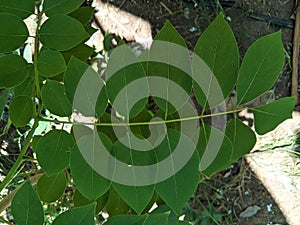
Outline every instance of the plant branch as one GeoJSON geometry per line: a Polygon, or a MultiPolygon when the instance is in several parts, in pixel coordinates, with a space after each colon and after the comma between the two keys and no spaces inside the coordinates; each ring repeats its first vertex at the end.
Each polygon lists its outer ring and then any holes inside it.
{"type": "Polygon", "coordinates": [[[14,176],[14,175],[22,163],[23,162],[23,158],[26,153],[31,141],[31,140],[38,125],[38,120],[35,120],[35,121],[26,139],[24,144],[16,161],[10,170],[7,175],[1,183],[0,186],[0,192],[10,183],[14,176]]]}

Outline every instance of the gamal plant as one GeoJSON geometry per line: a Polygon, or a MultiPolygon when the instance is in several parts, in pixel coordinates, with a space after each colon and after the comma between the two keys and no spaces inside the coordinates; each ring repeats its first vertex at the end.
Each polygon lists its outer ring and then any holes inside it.
{"type": "Polygon", "coordinates": [[[256,107],[247,107],[247,104],[272,88],[282,69],[284,62],[284,53],[280,31],[260,38],[249,47],[241,63],[236,41],[232,31],[221,13],[201,35],[192,54],[187,48],[185,41],[168,20],[155,37],[150,49],[137,56],[124,44],[117,47],[111,52],[105,73],[100,75],[85,62],[92,59],[93,49],[84,44],[94,31],[88,25],[93,13],[92,7],[81,7],[83,0],[62,1],[58,0],[31,1],[2,0],[0,4],[0,87],[13,92],[13,98],[9,106],[9,122],[16,127],[30,127],[15,163],[0,184],[1,191],[9,186],[23,164],[29,160],[35,162],[36,168],[33,174],[24,177],[24,182],[0,202],[1,212],[9,207],[15,223],[19,225],[39,225],[51,220],[54,225],[91,225],[96,224],[121,225],[161,225],[190,224],[189,221],[178,221],[183,209],[203,178],[223,170],[251,150],[256,141],[256,134],[238,118],[238,112],[244,109],[251,109],[254,115],[255,132],[264,134],[272,130],[285,119],[290,118],[295,102],[293,98],[287,97],[256,107]],[[55,218],[45,216],[44,206],[49,203],[59,206],[62,196],[67,190],[73,190],[69,205],[61,209],[55,218]],[[28,29],[23,20],[30,16],[34,17],[36,33],[29,35],[28,29]],[[228,111],[224,102],[234,89],[236,93],[236,104],[228,111]],[[107,220],[99,222],[100,211],[110,215],[107,220]],[[61,125],[47,130],[45,124],[55,124],[61,125]],[[28,40],[33,40],[33,49],[27,46],[28,40]],[[27,157],[32,145],[33,157],[27,157]],[[150,211],[155,202],[158,207],[150,211]]]}

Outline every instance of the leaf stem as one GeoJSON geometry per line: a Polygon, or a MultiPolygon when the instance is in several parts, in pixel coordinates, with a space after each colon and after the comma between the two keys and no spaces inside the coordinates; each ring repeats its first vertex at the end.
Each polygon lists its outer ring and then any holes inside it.
{"type": "Polygon", "coordinates": [[[35,120],[35,121],[26,139],[24,144],[16,161],[10,170],[7,175],[1,183],[0,186],[0,192],[10,183],[14,176],[16,172],[22,163],[23,162],[23,158],[26,153],[31,141],[31,140],[38,125],[38,120],[35,120]]]}
{"type": "Polygon", "coordinates": [[[216,116],[231,114],[234,114],[248,108],[241,108],[239,109],[235,109],[230,111],[214,113],[215,114],[202,115],[191,117],[174,119],[170,120],[159,121],[145,122],[130,122],[110,123],[96,123],[80,122],[64,121],[56,120],[58,119],[53,120],[40,117],[39,120],[40,121],[48,122],[65,124],[80,125],[94,125],[102,127],[107,127],[114,126],[118,127],[135,126],[140,126],[157,125],[161,124],[174,123],[201,119],[208,118],[216,116]]]}
{"type": "Polygon", "coordinates": [[[39,100],[41,96],[40,92],[39,77],[38,67],[38,62],[39,44],[39,35],[38,33],[40,26],[42,18],[42,13],[39,13],[37,16],[37,26],[35,35],[34,40],[34,56],[33,54],[34,60],[34,71],[35,79],[36,95],[39,100]]]}

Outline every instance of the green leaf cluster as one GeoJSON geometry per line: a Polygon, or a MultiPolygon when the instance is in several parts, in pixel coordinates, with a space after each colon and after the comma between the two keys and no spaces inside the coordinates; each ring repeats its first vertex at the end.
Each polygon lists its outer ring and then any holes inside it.
{"type": "MultiPolygon", "coordinates": [[[[94,50],[84,44],[92,31],[87,25],[94,11],[89,7],[80,7],[84,0],[45,0],[37,6],[43,10],[37,16],[37,29],[32,63],[28,63],[21,55],[14,54],[13,51],[23,46],[29,37],[29,33],[23,20],[34,13],[35,0],[7,0],[0,2],[0,53],[5,53],[0,58],[0,88],[14,88],[14,98],[9,108],[9,118],[16,127],[30,125],[29,121],[33,120],[32,131],[28,136],[28,146],[40,122],[53,122],[72,125],[71,131],[60,129],[53,129],[40,136],[35,136],[33,145],[39,165],[43,173],[34,188],[27,180],[16,193],[12,202],[12,214],[17,224],[43,224],[44,218],[42,202],[50,203],[59,200],[65,191],[67,185],[75,185],[74,206],[54,219],[53,225],[95,224],[94,218],[102,210],[106,210],[112,216],[104,225],[125,224],[131,225],[146,224],[188,224],[177,220],[184,206],[195,191],[202,175],[209,176],[229,166],[252,149],[256,141],[256,134],[237,117],[237,113],[246,107],[246,104],[262,95],[272,87],[280,74],[284,61],[284,51],[280,36],[280,31],[266,36],[256,41],[250,46],[241,63],[236,41],[232,31],[221,13],[200,36],[192,57],[184,40],[168,20],[164,26],[155,37],[153,45],[139,57],[135,56],[127,46],[123,45],[110,55],[105,77],[101,77],[85,62],[94,50]],[[99,153],[98,144],[100,139],[107,154],[130,167],[141,167],[167,160],[174,154],[179,141],[183,140],[186,145],[184,150],[192,153],[183,166],[176,169],[176,158],[171,158],[173,174],[165,179],[149,184],[130,185],[110,179],[94,168],[108,166],[107,174],[113,178],[120,172],[110,160],[99,166],[99,159],[104,156],[99,153]],[[205,123],[205,118],[217,116],[205,113],[210,109],[216,107],[234,91],[236,90],[237,103],[234,109],[221,114],[233,114],[232,118],[222,130],[205,123]],[[191,118],[180,118],[180,109],[188,105],[194,96],[200,109],[199,116],[191,118]],[[145,78],[160,78],[170,81],[155,84],[141,82],[140,93],[130,87],[133,82],[145,78]],[[125,145],[124,141],[130,143],[131,138],[150,141],[141,143],[150,151],[138,151],[131,146],[125,145]],[[97,124],[87,124],[70,118],[74,112],[86,117],[93,117],[97,124]],[[176,92],[188,95],[190,100],[182,101],[180,106],[172,105],[172,97],[176,92]],[[168,206],[168,210],[160,213],[147,213],[154,203],[168,206]],[[170,48],[160,46],[159,42],[170,43],[187,50],[177,54],[170,48]],[[160,55],[168,58],[170,63],[151,61],[151,56],[160,55]],[[149,90],[162,89],[162,96],[151,96],[151,102],[148,97],[149,90]],[[147,95],[131,106],[130,97],[147,95]],[[124,93],[122,104],[113,104],[119,96],[119,92],[124,93]],[[222,140],[220,146],[209,141],[212,135],[216,138],[222,140]],[[214,98],[216,87],[221,90],[222,99],[214,98]],[[59,119],[51,120],[43,115],[44,110],[59,119]],[[208,166],[203,163],[208,155],[214,155],[208,166]],[[82,153],[82,147],[93,154],[88,157],[82,153]],[[178,85],[183,91],[175,90],[171,83],[178,85]],[[183,133],[183,127],[190,127],[190,133],[183,133]],[[174,65],[184,64],[187,69],[183,70],[174,65]],[[160,110],[152,110],[149,102],[156,107],[160,110]],[[43,14],[47,15],[47,20],[42,23],[43,14]],[[77,95],[78,88],[82,90],[81,95],[77,95]],[[117,123],[123,126],[111,126],[117,123]],[[43,47],[39,49],[39,42],[43,47]],[[93,92],[87,90],[98,90],[93,92]]],[[[295,102],[294,98],[284,98],[268,104],[251,108],[254,114],[255,131],[259,134],[264,134],[272,130],[285,119],[290,118],[295,102]]],[[[20,163],[27,149],[23,147],[20,163]]],[[[4,181],[3,186],[10,182],[11,176],[4,181]]],[[[144,174],[145,177],[158,176],[157,174],[144,174]]],[[[21,165],[16,164],[11,174],[21,165]]]]}

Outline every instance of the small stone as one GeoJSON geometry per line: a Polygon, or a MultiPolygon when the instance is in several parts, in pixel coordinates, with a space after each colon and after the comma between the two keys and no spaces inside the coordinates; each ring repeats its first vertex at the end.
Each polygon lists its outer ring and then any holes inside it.
{"type": "Polygon", "coordinates": [[[242,218],[247,218],[252,216],[256,214],[261,208],[259,206],[255,205],[254,206],[250,206],[247,208],[242,212],[241,212],[239,216],[242,218]]]}

